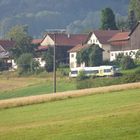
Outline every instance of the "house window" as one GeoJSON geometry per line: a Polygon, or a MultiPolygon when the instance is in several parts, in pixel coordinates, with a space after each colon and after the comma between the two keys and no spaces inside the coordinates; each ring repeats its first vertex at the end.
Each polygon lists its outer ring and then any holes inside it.
{"type": "Polygon", "coordinates": [[[74,54],[71,54],[71,58],[75,57],[74,56],[74,54]]]}

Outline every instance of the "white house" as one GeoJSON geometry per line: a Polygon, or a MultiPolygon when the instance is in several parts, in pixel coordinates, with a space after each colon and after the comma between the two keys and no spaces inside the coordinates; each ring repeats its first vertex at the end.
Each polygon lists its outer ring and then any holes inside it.
{"type": "Polygon", "coordinates": [[[112,37],[109,41],[109,42],[111,45],[110,60],[111,61],[115,60],[118,55],[119,54],[121,53],[122,54],[131,56],[131,58],[135,59],[135,54],[136,54],[139,49],[140,51],[140,22],[138,22],[134,28],[133,28],[131,32],[122,32],[118,33],[112,37]]]}
{"type": "Polygon", "coordinates": [[[87,41],[87,44],[95,44],[100,45],[98,46],[104,50],[103,55],[103,60],[110,60],[110,52],[111,46],[109,42],[108,41],[109,39],[117,33],[121,31],[118,30],[95,30],[89,34],[89,37],[87,41]]]}
{"type": "Polygon", "coordinates": [[[14,61],[11,56],[12,56],[11,51],[11,50],[14,46],[15,42],[11,40],[0,40],[0,59],[1,59],[7,64],[6,68],[7,67],[6,69],[12,68],[10,69],[16,69],[17,67],[16,63],[14,61]]]}
{"type": "Polygon", "coordinates": [[[75,47],[68,51],[69,53],[69,63],[70,69],[73,68],[79,67],[83,67],[86,65],[84,63],[80,65],[77,64],[77,57],[76,59],[77,55],[77,51],[78,52],[82,49],[88,47],[89,45],[84,44],[86,45],[79,44],[75,46],[75,47]]]}

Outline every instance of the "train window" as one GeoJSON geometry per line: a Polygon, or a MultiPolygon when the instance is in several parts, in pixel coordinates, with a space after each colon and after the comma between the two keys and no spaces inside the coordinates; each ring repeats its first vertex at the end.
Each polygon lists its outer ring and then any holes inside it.
{"type": "Polygon", "coordinates": [[[93,70],[94,75],[95,74],[99,73],[99,70],[93,70]]]}
{"type": "Polygon", "coordinates": [[[108,73],[111,72],[111,69],[104,69],[104,73],[108,73]]]}
{"type": "Polygon", "coordinates": [[[84,74],[96,74],[100,72],[97,70],[88,70],[84,72],[86,73],[84,74]]]}
{"type": "Polygon", "coordinates": [[[79,72],[75,71],[71,71],[71,74],[77,74],[79,72]]]}

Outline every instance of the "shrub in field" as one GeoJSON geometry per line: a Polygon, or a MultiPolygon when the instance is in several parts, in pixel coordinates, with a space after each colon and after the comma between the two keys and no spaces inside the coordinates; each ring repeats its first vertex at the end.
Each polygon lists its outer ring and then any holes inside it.
{"type": "Polygon", "coordinates": [[[52,72],[53,70],[53,48],[49,47],[47,52],[44,53],[42,57],[43,60],[45,60],[45,70],[48,72],[52,72]]]}
{"type": "Polygon", "coordinates": [[[130,83],[138,81],[137,80],[137,78],[135,74],[130,74],[128,75],[123,77],[122,79],[122,83],[130,83]]]}
{"type": "Polygon", "coordinates": [[[122,69],[126,70],[127,69],[131,69],[135,67],[135,64],[133,59],[129,56],[123,56],[121,60],[121,65],[122,69]]]}
{"type": "Polygon", "coordinates": [[[22,54],[18,59],[17,62],[19,70],[19,73],[20,75],[25,74],[33,73],[38,69],[39,65],[39,63],[33,59],[33,58],[32,54],[28,53],[26,53],[22,54]]]}
{"type": "Polygon", "coordinates": [[[59,69],[61,76],[69,76],[69,70],[70,72],[69,67],[69,66],[65,64],[61,64],[60,62],[59,67],[59,69]]]}
{"type": "Polygon", "coordinates": [[[84,80],[88,78],[85,73],[84,71],[80,71],[77,77],[77,81],[79,81],[84,80]]]}

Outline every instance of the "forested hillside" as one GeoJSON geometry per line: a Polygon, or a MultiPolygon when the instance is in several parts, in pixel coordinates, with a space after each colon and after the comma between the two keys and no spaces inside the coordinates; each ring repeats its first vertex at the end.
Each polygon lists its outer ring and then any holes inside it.
{"type": "Polygon", "coordinates": [[[112,8],[117,15],[124,16],[128,13],[127,12],[129,0],[0,0],[0,36],[4,36],[8,29],[17,24],[21,24],[28,25],[30,33],[37,36],[39,35],[47,29],[58,28],[66,28],[70,31],[77,32],[87,30],[91,28],[95,28],[99,27],[100,21],[100,12],[102,8],[108,7],[112,8]]]}

